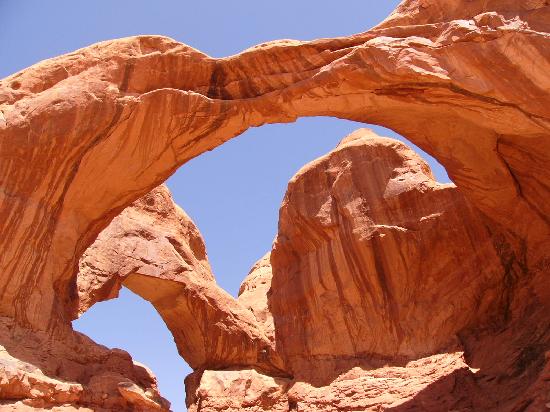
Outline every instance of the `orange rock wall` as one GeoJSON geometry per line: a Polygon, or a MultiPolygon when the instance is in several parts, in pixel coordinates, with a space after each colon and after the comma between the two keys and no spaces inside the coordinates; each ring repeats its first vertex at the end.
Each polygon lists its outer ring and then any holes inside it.
{"type": "MultiPolygon", "coordinates": [[[[0,81],[0,315],[6,325],[0,344],[13,349],[21,340],[43,342],[29,348],[36,360],[45,347],[63,347],[73,340],[69,322],[94,301],[108,297],[120,280],[154,302],[170,324],[182,354],[196,364],[220,369],[243,362],[242,371],[223,379],[233,382],[253,366],[263,375],[249,382],[256,389],[281,387],[274,379],[285,379],[293,384],[329,387],[355,368],[405,367],[418,358],[427,359],[443,389],[431,380],[421,387],[371,407],[396,409],[399,399],[410,399],[401,409],[454,407],[467,410],[540,410],[549,402],[547,372],[550,247],[550,206],[547,167],[550,155],[549,5],[543,0],[496,1],[406,0],[384,22],[369,31],[349,37],[302,42],[285,40],[263,44],[228,58],[216,59],[165,37],[143,36],[104,42],[40,63],[0,81]],[[398,132],[440,160],[458,188],[436,185],[423,165],[405,148],[383,149],[383,145],[358,153],[353,138],[291,183],[281,211],[280,231],[275,247],[257,280],[272,278],[268,299],[245,293],[256,290],[264,294],[267,284],[250,282],[236,302],[210,286],[189,294],[193,276],[209,285],[207,263],[193,247],[169,261],[140,264],[137,272],[108,270],[112,285],[99,278],[78,279],[80,258],[112,220],[129,205],[158,186],[183,163],[254,126],[316,115],[332,116],[383,125],[398,132]],[[213,341],[230,343],[230,348],[184,350],[180,313],[202,306],[213,311],[196,322],[223,317],[231,328],[213,341]],[[195,257],[185,278],[170,279],[172,266],[186,257],[195,257]],[[436,402],[451,375],[453,392],[446,404],[436,402]],[[357,179],[357,170],[368,171],[368,178],[357,179]],[[306,193],[305,181],[319,192],[306,193]],[[430,358],[455,353],[458,357],[430,358]],[[177,302],[166,305],[168,295],[177,302]]],[[[139,408],[166,408],[150,379],[141,382],[128,367],[119,365],[109,390],[118,393],[117,409],[129,402],[139,408]]],[[[231,407],[265,411],[281,399],[283,409],[296,410],[301,403],[313,410],[342,410],[368,407],[321,399],[343,389],[320,391],[317,400],[307,400],[309,389],[302,394],[284,390],[265,404],[263,395],[231,407]]],[[[218,410],[227,402],[226,391],[210,385],[207,377],[221,372],[198,369],[188,380],[189,403],[202,410],[218,410]],[[218,399],[205,409],[206,399],[218,399]]],[[[93,387],[86,374],[67,375],[47,367],[46,378],[69,380],[78,386],[93,387]]],[[[95,407],[106,406],[98,389],[85,401],[95,407]]],[[[79,363],[102,364],[96,356],[79,354],[79,363]]],[[[213,336],[207,331],[192,333],[199,345],[213,336]]],[[[43,401],[47,407],[63,401],[55,397],[43,401]]]]}

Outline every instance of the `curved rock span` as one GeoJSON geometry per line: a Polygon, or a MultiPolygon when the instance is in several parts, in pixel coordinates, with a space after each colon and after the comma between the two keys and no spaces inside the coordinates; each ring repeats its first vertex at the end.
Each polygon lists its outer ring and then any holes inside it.
{"type": "Polygon", "coordinates": [[[282,365],[263,329],[258,324],[253,314],[217,285],[212,274],[207,258],[204,242],[198,230],[184,211],[174,204],[167,188],[161,185],[134,203],[113,220],[81,258],[79,274],[77,280],[81,302],[79,311],[83,312],[95,302],[115,297],[123,285],[151,302],[160,314],[173,334],[180,354],[192,368],[219,368],[243,365],[254,365],[275,373],[282,365]]]}
{"type": "Polygon", "coordinates": [[[406,0],[384,22],[369,31],[349,37],[302,42],[285,40],[263,44],[231,57],[217,60],[169,38],[149,36],[103,42],[38,64],[0,81],[0,343],[3,347],[0,393],[4,407],[167,410],[152,375],[124,352],[101,347],[71,329],[70,322],[97,301],[113,297],[123,284],[152,302],[173,333],[180,353],[196,371],[186,380],[190,410],[388,410],[541,411],[550,403],[549,364],[550,183],[547,172],[550,156],[550,65],[549,46],[550,6],[543,0],[466,1],[406,0]],[[401,143],[359,131],[343,141],[335,150],[302,169],[291,181],[280,212],[279,232],[272,251],[255,266],[235,300],[215,286],[200,234],[160,184],[183,163],[254,126],[318,114],[383,125],[397,131],[440,160],[457,186],[436,184],[426,164],[401,143]]]}

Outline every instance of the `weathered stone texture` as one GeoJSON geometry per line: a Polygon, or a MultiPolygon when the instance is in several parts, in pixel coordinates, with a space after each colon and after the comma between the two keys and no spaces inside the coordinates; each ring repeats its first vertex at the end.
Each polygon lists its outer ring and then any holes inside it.
{"type": "Polygon", "coordinates": [[[0,81],[0,344],[5,348],[0,387],[1,407],[127,409],[167,408],[150,373],[121,352],[108,350],[71,331],[70,322],[95,302],[115,296],[122,283],[152,302],[171,328],[182,356],[197,369],[187,381],[191,408],[272,410],[410,410],[541,411],[550,401],[547,375],[550,332],[550,183],[547,171],[550,160],[550,68],[549,45],[550,7],[545,0],[404,0],[391,16],[375,28],[353,36],[304,42],[284,40],[266,43],[219,60],[163,36],[142,36],[104,42],[37,64],[0,81]],[[201,237],[186,215],[172,204],[165,189],[155,189],[182,164],[254,126],[320,114],[388,126],[440,160],[457,187],[434,183],[427,166],[403,145],[391,140],[354,135],[328,155],[309,165],[292,180],[281,210],[279,232],[272,252],[251,272],[237,300],[222,292],[213,282],[201,237]],[[372,387],[356,396],[373,400],[373,406],[354,404],[354,391],[372,387]],[[396,386],[373,376],[379,373],[403,378],[396,386]],[[379,398],[381,386],[395,395],[393,399],[379,398]]]}

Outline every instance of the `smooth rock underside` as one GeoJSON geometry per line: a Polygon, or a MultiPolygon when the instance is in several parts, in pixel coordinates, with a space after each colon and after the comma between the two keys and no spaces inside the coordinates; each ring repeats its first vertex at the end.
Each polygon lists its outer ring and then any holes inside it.
{"type": "Polygon", "coordinates": [[[0,82],[0,410],[167,411],[170,405],[159,393],[154,375],[120,349],[110,350],[73,331],[70,323],[98,301],[114,298],[123,285],[151,302],[172,331],[179,353],[195,371],[185,379],[189,411],[550,411],[550,160],[550,6],[546,0],[405,0],[384,22],[369,31],[349,37],[302,42],[287,40],[263,44],[220,60],[162,36],[142,36],[103,42],[32,66],[0,82]],[[386,126],[402,134],[441,162],[456,185],[436,183],[427,164],[406,145],[362,129],[345,138],[333,151],[303,167],[291,180],[280,210],[278,233],[272,248],[249,272],[236,299],[219,288],[211,272],[202,236],[188,216],[173,201],[163,182],[183,163],[255,126],[320,114],[386,126]]]}

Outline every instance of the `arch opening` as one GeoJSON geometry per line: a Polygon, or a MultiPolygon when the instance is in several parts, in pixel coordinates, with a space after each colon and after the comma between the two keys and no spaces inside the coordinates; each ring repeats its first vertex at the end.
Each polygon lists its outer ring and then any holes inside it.
{"type": "MultiPolygon", "coordinates": [[[[426,47],[426,42],[409,41],[412,34],[417,37],[418,24],[407,27],[386,22],[387,33],[396,36],[390,45],[374,32],[356,36],[352,40],[321,41],[296,47],[303,52],[292,63],[305,64],[299,79],[289,75],[285,66],[245,84],[234,81],[240,65],[247,68],[251,51],[230,59],[213,60],[204,55],[183,53],[182,68],[191,71],[185,62],[197,63],[205,77],[195,82],[188,76],[176,76],[144,84],[138,74],[151,65],[150,54],[146,53],[126,64],[126,59],[118,54],[123,65],[105,68],[114,87],[108,89],[102,110],[97,110],[96,100],[74,88],[76,98],[85,104],[59,106],[55,95],[67,82],[85,80],[92,85],[92,78],[79,79],[80,72],[42,92],[42,97],[51,103],[29,113],[29,122],[20,128],[12,128],[20,113],[8,114],[4,130],[17,129],[15,136],[25,137],[33,122],[56,111],[54,126],[70,118],[94,117],[96,129],[82,128],[69,121],[64,141],[55,139],[57,127],[44,130],[43,140],[74,149],[75,157],[61,155],[52,165],[73,170],[61,184],[68,189],[26,206],[30,215],[39,214],[44,209],[55,211],[50,221],[60,230],[49,231],[50,225],[36,225],[27,231],[15,224],[6,227],[29,245],[18,260],[6,259],[6,273],[14,272],[3,289],[8,297],[14,291],[26,291],[12,305],[4,303],[2,312],[26,326],[48,331],[72,316],[71,294],[66,293],[72,285],[73,263],[114,214],[140,195],[151,189],[187,160],[242,132],[245,128],[269,122],[291,121],[300,116],[329,115],[385,124],[413,137],[418,143],[430,148],[445,163],[468,198],[487,218],[485,228],[495,240],[487,255],[505,265],[504,280],[504,312],[510,313],[516,278],[528,274],[535,278],[547,244],[547,220],[540,192],[539,176],[532,180],[530,170],[543,170],[545,143],[539,140],[547,135],[547,126],[539,121],[548,114],[535,103],[542,94],[535,81],[525,81],[537,73],[528,73],[512,53],[501,53],[502,60],[510,69],[502,77],[481,71],[482,81],[473,83],[462,73],[492,60],[496,50],[508,50],[504,37],[493,37],[492,28],[510,24],[504,17],[491,20],[474,8],[470,14],[476,17],[465,31],[444,20],[432,27],[439,31],[430,37],[446,47],[426,47]],[[155,151],[137,154],[130,129],[141,131],[139,138],[155,151]],[[511,73],[523,86],[519,93],[503,93],[511,73]],[[462,46],[470,45],[478,60],[463,59],[462,46]],[[190,113],[214,114],[212,123],[190,113]],[[174,130],[174,121],[164,113],[174,113],[182,129],[174,130]],[[115,153],[131,162],[112,162],[110,156],[115,153]],[[489,41],[469,42],[471,32],[489,41]],[[150,114],[160,121],[154,126],[144,121],[150,114]],[[433,71],[414,64],[428,60],[433,71]],[[392,59],[395,48],[403,51],[397,61],[392,59]],[[479,89],[483,83],[496,85],[491,90],[479,89]],[[105,135],[102,130],[115,126],[113,133],[105,135]],[[128,115],[121,123],[121,109],[128,115]],[[520,96],[533,96],[538,98],[524,99],[520,96]]],[[[30,175],[23,180],[12,179],[10,189],[18,196],[9,196],[7,213],[17,210],[19,200],[59,182],[56,176],[49,180],[30,175]]],[[[168,39],[137,38],[112,44],[159,47],[166,56],[182,57],[182,47],[168,39]]],[[[22,76],[20,87],[8,105],[33,95],[28,80],[36,76],[22,76]]],[[[267,51],[261,48],[255,51],[268,57],[268,65],[291,47],[283,42],[267,51]]],[[[44,152],[30,145],[21,147],[21,153],[37,164],[44,164],[44,152]]],[[[541,36],[510,27],[520,37],[531,44],[542,47],[541,36]]],[[[20,250],[14,246],[6,244],[7,257],[20,250]]],[[[516,314],[525,308],[516,304],[516,314]]],[[[535,329],[537,319],[527,325],[535,329]]],[[[501,271],[490,279],[500,279],[501,271]]],[[[517,331],[528,329],[516,325],[517,331]]]]}
{"type": "Polygon", "coordinates": [[[451,183],[450,179],[444,167],[434,158],[404,137],[385,127],[330,117],[304,117],[293,123],[269,124],[249,129],[241,135],[208,152],[204,153],[181,166],[166,182],[173,195],[175,202],[185,209],[197,225],[207,245],[208,257],[218,284],[235,298],[238,293],[240,284],[253,265],[271,248],[271,244],[276,235],[279,218],[279,209],[289,181],[296,172],[310,162],[330,152],[343,138],[357,129],[365,127],[370,128],[378,135],[393,138],[403,142],[428,162],[438,183],[451,183]]]}
{"type": "MultiPolygon", "coordinates": [[[[209,260],[221,288],[235,297],[244,278],[257,260],[268,251],[277,231],[279,208],[290,178],[306,164],[329,152],[346,136],[365,124],[334,118],[313,117],[300,119],[294,124],[276,124],[250,129],[241,136],[226,143],[212,152],[205,153],[181,167],[167,182],[176,204],[180,205],[194,218],[206,240],[209,260]]],[[[159,313],[158,303],[152,290],[162,287],[148,282],[138,276],[137,280],[125,281],[136,294],[123,287],[118,299],[97,304],[72,323],[77,330],[108,346],[124,348],[137,360],[150,367],[159,380],[159,390],[171,401],[175,411],[183,410],[183,377],[192,370],[182,359],[189,352],[177,353],[169,329],[177,335],[184,322],[191,323],[186,317],[194,317],[190,305],[184,306],[173,301],[171,305],[178,308],[169,313],[160,311],[169,324],[167,328],[159,313]],[[154,337],[154,343],[145,345],[144,336],[154,337]],[[153,302],[156,307],[152,310],[148,301],[153,302]]],[[[105,236],[122,240],[122,234],[141,237],[145,244],[155,242],[166,233],[145,233],[149,227],[127,228],[116,217],[114,226],[119,227],[105,236]]],[[[449,180],[444,168],[434,159],[391,130],[369,124],[380,135],[401,140],[425,156],[438,180],[443,183],[449,180]]],[[[131,243],[136,258],[151,255],[157,258],[165,256],[162,247],[153,246],[155,252],[143,252],[148,246],[131,243]]],[[[109,255],[110,249],[118,249],[123,242],[106,244],[99,254],[109,255]]],[[[104,272],[125,272],[124,263],[118,262],[104,272]]],[[[142,201],[145,208],[155,205],[155,197],[142,201]]],[[[222,293],[214,296],[227,302],[231,299],[222,293]]],[[[201,342],[193,346],[189,344],[189,351],[198,351],[201,342]]],[[[180,347],[185,337],[178,336],[180,347]]],[[[114,292],[100,293],[106,296],[114,292]]],[[[162,202],[171,200],[163,197],[162,202]]]]}
{"type": "Polygon", "coordinates": [[[171,402],[171,409],[175,412],[185,411],[185,397],[183,387],[183,378],[192,371],[183,358],[179,355],[171,333],[155,308],[147,301],[125,287],[121,287],[119,296],[115,299],[96,303],[78,319],[73,322],[73,328],[77,331],[83,333],[96,342],[112,349],[119,348],[129,353],[134,361],[142,364],[151,370],[156,377],[160,394],[171,402]]]}

